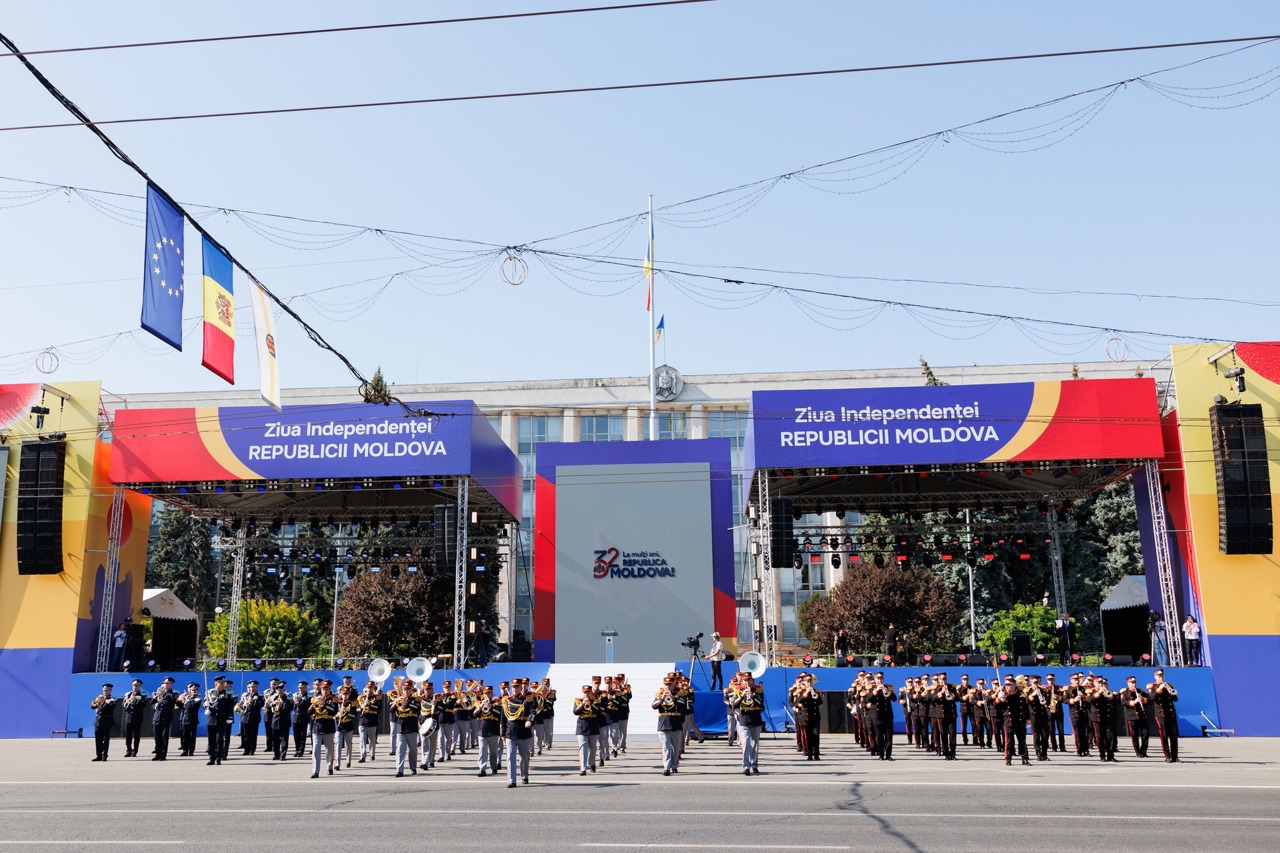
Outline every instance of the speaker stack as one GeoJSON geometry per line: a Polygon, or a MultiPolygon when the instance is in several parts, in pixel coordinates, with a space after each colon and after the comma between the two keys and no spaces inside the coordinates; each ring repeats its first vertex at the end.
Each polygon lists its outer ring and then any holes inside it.
{"type": "Polygon", "coordinates": [[[793,502],[789,499],[779,498],[772,501],[770,507],[771,553],[771,567],[777,569],[792,569],[796,551],[794,531],[793,502]]]}
{"type": "Polygon", "coordinates": [[[22,444],[17,489],[17,546],[18,572],[22,575],[57,574],[63,572],[62,529],[63,490],[66,447],[65,440],[41,440],[22,444]]]}
{"type": "Polygon", "coordinates": [[[1271,554],[1273,550],[1273,522],[1265,430],[1261,404],[1237,404],[1214,405],[1210,410],[1219,512],[1219,548],[1223,554],[1271,554]]]}

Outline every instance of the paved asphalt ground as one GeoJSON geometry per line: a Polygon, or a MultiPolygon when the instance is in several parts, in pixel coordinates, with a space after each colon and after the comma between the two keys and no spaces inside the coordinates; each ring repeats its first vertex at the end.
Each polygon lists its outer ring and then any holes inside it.
{"type": "Polygon", "coordinates": [[[0,741],[0,849],[97,849],[107,846],[185,846],[223,850],[394,849],[469,850],[764,850],[1073,851],[1243,851],[1280,849],[1280,739],[1183,739],[1184,764],[1122,757],[1117,765],[1055,753],[1050,763],[1005,767],[993,752],[960,746],[960,761],[947,763],[898,744],[899,761],[885,763],[867,758],[848,737],[825,737],[822,762],[806,762],[782,736],[765,737],[760,776],[742,777],[737,752],[718,739],[691,746],[679,776],[661,776],[656,742],[638,742],[601,772],[580,779],[572,744],[563,742],[533,762],[532,784],[508,791],[504,777],[478,779],[472,753],[418,776],[396,779],[387,757],[312,781],[309,761],[235,757],[218,767],[206,767],[203,758],[123,759],[122,741],[114,741],[109,762],[92,763],[93,740],[0,741]]]}

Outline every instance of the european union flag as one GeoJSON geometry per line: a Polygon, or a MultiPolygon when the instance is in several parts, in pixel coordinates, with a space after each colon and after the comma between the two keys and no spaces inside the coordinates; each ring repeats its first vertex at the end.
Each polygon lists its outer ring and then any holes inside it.
{"type": "Polygon", "coordinates": [[[142,327],[178,350],[182,351],[182,317],[184,296],[183,275],[183,253],[184,219],[177,209],[163,197],[153,185],[147,184],[146,257],[141,323],[142,327]]]}

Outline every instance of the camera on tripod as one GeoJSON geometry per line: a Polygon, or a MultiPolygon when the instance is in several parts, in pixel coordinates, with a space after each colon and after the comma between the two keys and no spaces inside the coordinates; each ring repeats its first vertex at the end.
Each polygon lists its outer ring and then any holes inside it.
{"type": "Polygon", "coordinates": [[[1156,611],[1150,611],[1147,620],[1147,630],[1149,633],[1154,632],[1158,629],[1159,624],[1162,620],[1162,616],[1160,612],[1156,611]]]}
{"type": "Polygon", "coordinates": [[[695,636],[688,636],[685,641],[681,643],[682,646],[689,649],[694,653],[700,653],[700,639],[704,636],[704,632],[700,632],[695,636]]]}

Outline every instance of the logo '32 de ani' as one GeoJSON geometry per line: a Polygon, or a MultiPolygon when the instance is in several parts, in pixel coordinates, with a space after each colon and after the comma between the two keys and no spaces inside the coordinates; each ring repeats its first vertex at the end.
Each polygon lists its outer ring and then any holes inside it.
{"type": "Polygon", "coordinates": [[[593,567],[593,577],[599,579],[607,577],[616,561],[620,556],[620,552],[617,548],[612,547],[601,550],[595,550],[596,558],[593,567]]]}

